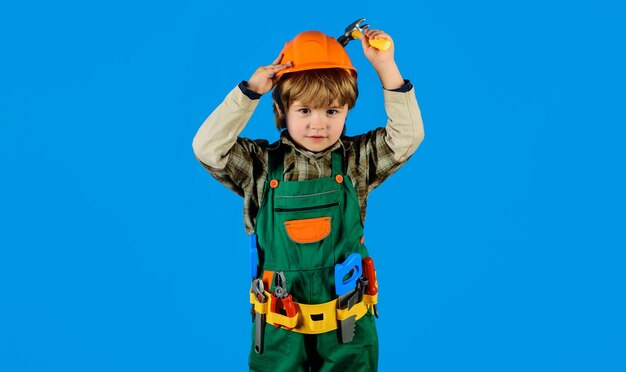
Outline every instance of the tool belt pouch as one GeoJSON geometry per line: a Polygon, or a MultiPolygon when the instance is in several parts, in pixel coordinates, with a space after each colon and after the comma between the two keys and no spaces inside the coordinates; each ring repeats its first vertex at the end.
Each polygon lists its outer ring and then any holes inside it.
{"type": "MultiPolygon", "coordinates": [[[[263,303],[258,300],[253,292],[250,292],[250,302],[254,307],[254,311],[261,314],[267,314],[268,311],[269,301],[263,303]]],[[[268,292],[264,291],[265,295],[269,298],[271,298],[271,296],[268,292]]]]}
{"type": "Polygon", "coordinates": [[[336,309],[336,317],[337,321],[345,320],[355,315],[357,320],[364,316],[368,309],[364,301],[362,301],[353,306],[351,309],[336,309]]]}
{"type": "Polygon", "coordinates": [[[364,295],[363,298],[363,302],[367,305],[368,309],[372,308],[373,306],[377,304],[378,297],[378,293],[374,294],[376,295],[364,295]]]}
{"type": "Polygon", "coordinates": [[[250,303],[254,305],[254,311],[262,314],[266,314],[266,322],[271,324],[278,325],[286,329],[291,329],[295,328],[298,324],[300,311],[299,310],[299,304],[295,304],[296,306],[296,313],[294,316],[290,317],[277,313],[269,311],[271,307],[271,303],[273,299],[270,293],[265,291],[268,301],[264,303],[260,302],[252,292],[250,292],[250,303]]]}
{"type": "MultiPolygon", "coordinates": [[[[287,330],[292,330],[296,328],[299,322],[299,312],[296,312],[296,315],[290,317],[277,313],[273,312],[269,312],[266,316],[266,321],[271,324],[278,325],[287,330]]],[[[296,304],[296,308],[299,306],[296,304]]]]}
{"type": "Polygon", "coordinates": [[[265,292],[268,298],[267,302],[263,303],[258,300],[252,292],[250,294],[250,303],[254,305],[254,309],[257,313],[266,314],[266,322],[271,324],[278,325],[285,329],[299,333],[310,334],[319,334],[337,330],[337,322],[344,320],[355,315],[357,320],[364,316],[370,307],[377,303],[378,295],[363,295],[363,301],[356,304],[350,309],[337,309],[337,299],[321,304],[305,304],[295,303],[297,312],[295,316],[289,317],[278,313],[270,312],[272,298],[269,292],[265,292]]]}

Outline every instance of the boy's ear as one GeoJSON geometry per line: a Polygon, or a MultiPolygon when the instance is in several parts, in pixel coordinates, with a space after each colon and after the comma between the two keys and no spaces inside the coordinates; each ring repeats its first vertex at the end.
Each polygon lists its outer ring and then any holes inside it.
{"type": "Polygon", "coordinates": [[[284,118],[284,114],[277,103],[275,101],[274,104],[276,110],[279,115],[279,118],[283,119],[284,118]]]}

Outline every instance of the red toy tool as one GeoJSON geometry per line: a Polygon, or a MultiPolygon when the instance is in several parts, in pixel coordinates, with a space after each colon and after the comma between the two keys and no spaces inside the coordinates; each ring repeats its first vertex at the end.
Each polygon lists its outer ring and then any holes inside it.
{"type": "MultiPolygon", "coordinates": [[[[363,265],[364,277],[368,279],[367,291],[366,292],[367,294],[372,296],[377,294],[378,290],[376,280],[376,276],[373,259],[371,257],[367,257],[363,259],[363,265]]],[[[378,319],[378,312],[376,304],[374,304],[373,309],[374,314],[378,319]]]]}
{"type": "MultiPolygon", "coordinates": [[[[274,286],[274,290],[272,293],[272,299],[270,309],[271,312],[284,315],[290,318],[297,315],[296,308],[291,296],[286,289],[286,281],[284,272],[280,271],[275,273],[273,280],[274,286]]],[[[273,324],[277,329],[281,326],[278,324],[273,324]]],[[[286,328],[290,330],[293,328],[286,328]]]]}

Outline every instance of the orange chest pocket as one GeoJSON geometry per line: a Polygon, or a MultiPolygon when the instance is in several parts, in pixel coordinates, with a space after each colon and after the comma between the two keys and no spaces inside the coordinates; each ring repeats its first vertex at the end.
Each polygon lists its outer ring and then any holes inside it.
{"type": "Polygon", "coordinates": [[[330,234],[331,228],[331,217],[322,217],[307,219],[292,220],[284,222],[286,232],[291,240],[297,243],[303,244],[316,242],[325,238],[330,234]]]}

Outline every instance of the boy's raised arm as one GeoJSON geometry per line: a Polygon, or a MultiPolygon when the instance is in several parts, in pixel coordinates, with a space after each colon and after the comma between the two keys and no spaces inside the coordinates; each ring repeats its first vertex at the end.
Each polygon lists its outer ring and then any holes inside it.
{"type": "Polygon", "coordinates": [[[247,83],[247,88],[259,95],[256,99],[246,96],[239,87],[232,90],[221,104],[212,112],[199,129],[194,138],[192,144],[196,157],[203,163],[213,169],[222,169],[227,165],[229,152],[236,142],[238,135],[242,132],[259,102],[260,96],[272,89],[275,82],[274,74],[278,71],[289,67],[292,63],[278,64],[282,56],[280,54],[277,59],[270,65],[259,67],[250,78],[247,83]]]}
{"type": "Polygon", "coordinates": [[[242,132],[258,104],[259,100],[253,100],[242,93],[241,88],[237,87],[228,94],[224,100],[207,118],[197,132],[193,140],[192,146],[195,154],[199,161],[211,168],[218,169],[222,169],[227,165],[229,151],[236,142],[238,135],[242,132]]]}
{"type": "Polygon", "coordinates": [[[398,89],[404,85],[404,81],[394,58],[394,44],[392,38],[387,34],[381,30],[374,30],[366,29],[363,33],[365,37],[361,37],[361,41],[364,54],[376,71],[382,83],[384,89],[391,90],[398,89]],[[380,38],[389,40],[391,43],[391,47],[385,51],[377,49],[369,44],[369,39],[380,39],[380,38]]]}
{"type": "Polygon", "coordinates": [[[404,80],[395,61],[394,54],[394,41],[385,31],[368,29],[363,32],[365,37],[361,38],[363,52],[374,68],[380,79],[384,89],[385,107],[388,117],[385,140],[393,152],[396,161],[403,162],[414,153],[424,137],[424,130],[421,116],[413,88],[408,82],[404,80]],[[391,41],[391,47],[385,51],[374,48],[369,43],[369,39],[377,39],[382,38],[391,41]]]}

